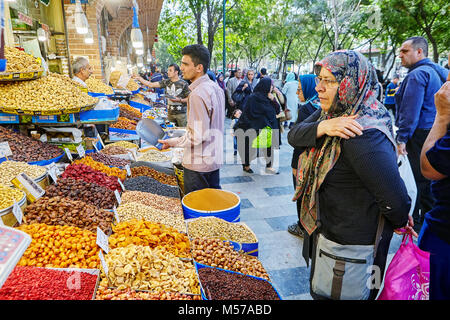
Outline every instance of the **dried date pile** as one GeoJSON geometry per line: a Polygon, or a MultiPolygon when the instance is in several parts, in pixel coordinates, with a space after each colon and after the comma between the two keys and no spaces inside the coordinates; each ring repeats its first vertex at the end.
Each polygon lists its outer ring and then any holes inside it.
{"type": "Polygon", "coordinates": [[[63,178],[58,180],[57,184],[48,186],[45,190],[47,197],[56,197],[56,196],[69,198],[73,200],[80,200],[102,209],[111,209],[118,203],[113,191],[105,187],[89,182],[82,180],[77,180],[70,178],[63,178]]]}
{"type": "Polygon", "coordinates": [[[56,146],[50,144],[44,143],[38,140],[33,139],[22,134],[16,133],[12,131],[2,127],[0,127],[0,142],[8,142],[13,155],[9,157],[9,160],[28,162],[33,162],[47,160],[55,158],[61,155],[64,152],[56,146]]]}
{"type": "Polygon", "coordinates": [[[98,225],[105,233],[110,233],[114,212],[99,209],[82,201],[77,201],[62,197],[54,197],[50,198],[46,197],[42,197],[37,201],[26,207],[24,220],[27,224],[40,223],[44,223],[48,225],[74,226],[83,229],[96,233],[98,225]]]}

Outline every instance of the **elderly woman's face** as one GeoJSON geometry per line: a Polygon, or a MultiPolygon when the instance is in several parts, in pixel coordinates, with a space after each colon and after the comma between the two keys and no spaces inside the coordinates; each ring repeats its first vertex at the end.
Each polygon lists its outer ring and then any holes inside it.
{"type": "Polygon", "coordinates": [[[319,98],[321,103],[321,107],[326,113],[330,109],[337,93],[339,87],[339,83],[333,74],[325,68],[321,68],[321,71],[316,82],[317,84],[315,89],[318,93],[319,98]]]}
{"type": "Polygon", "coordinates": [[[305,102],[307,100],[305,100],[301,84],[300,80],[299,83],[297,93],[298,97],[301,102],[305,102]]]}

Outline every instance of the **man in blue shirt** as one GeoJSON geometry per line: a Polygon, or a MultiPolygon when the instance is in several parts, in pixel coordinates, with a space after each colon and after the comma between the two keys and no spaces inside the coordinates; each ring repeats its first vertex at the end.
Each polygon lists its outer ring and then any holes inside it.
{"type": "Polygon", "coordinates": [[[432,209],[434,200],[431,193],[430,186],[430,181],[423,176],[420,170],[420,155],[422,147],[432,127],[436,114],[436,109],[434,101],[434,95],[446,80],[449,71],[427,59],[428,53],[428,42],[422,37],[410,37],[401,45],[399,57],[403,66],[409,69],[408,74],[402,83],[395,96],[396,108],[396,125],[398,128],[396,140],[399,154],[407,155],[414,175],[417,187],[417,193],[416,205],[413,214],[417,227],[422,223],[424,214],[432,209]],[[422,213],[420,218],[419,209],[422,213]]]}
{"type": "Polygon", "coordinates": [[[392,111],[395,117],[395,95],[397,91],[399,79],[399,75],[395,74],[391,81],[387,86],[386,91],[386,95],[384,100],[384,104],[387,109],[392,111]]]}

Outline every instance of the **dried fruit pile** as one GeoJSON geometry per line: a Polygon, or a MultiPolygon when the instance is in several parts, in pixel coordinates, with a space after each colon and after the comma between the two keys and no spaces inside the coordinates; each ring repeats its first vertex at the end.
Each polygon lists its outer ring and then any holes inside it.
{"type": "Polygon", "coordinates": [[[84,272],[75,271],[71,272],[43,268],[16,266],[0,290],[0,300],[91,300],[94,294],[95,289],[98,276],[84,272]]]}

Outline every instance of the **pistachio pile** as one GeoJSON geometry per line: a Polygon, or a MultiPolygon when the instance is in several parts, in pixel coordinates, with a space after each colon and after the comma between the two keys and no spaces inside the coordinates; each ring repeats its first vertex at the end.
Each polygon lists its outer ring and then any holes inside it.
{"type": "Polygon", "coordinates": [[[21,110],[26,113],[35,112],[72,112],[77,108],[93,105],[98,102],[98,98],[91,97],[74,84],[72,85],[69,78],[66,80],[61,75],[49,74],[48,76],[35,80],[0,84],[0,104],[4,109],[21,110]]]}
{"type": "Polygon", "coordinates": [[[7,65],[5,73],[14,73],[37,72],[42,70],[42,66],[38,63],[34,57],[16,48],[12,47],[5,47],[5,57],[7,60],[7,65]]]}

